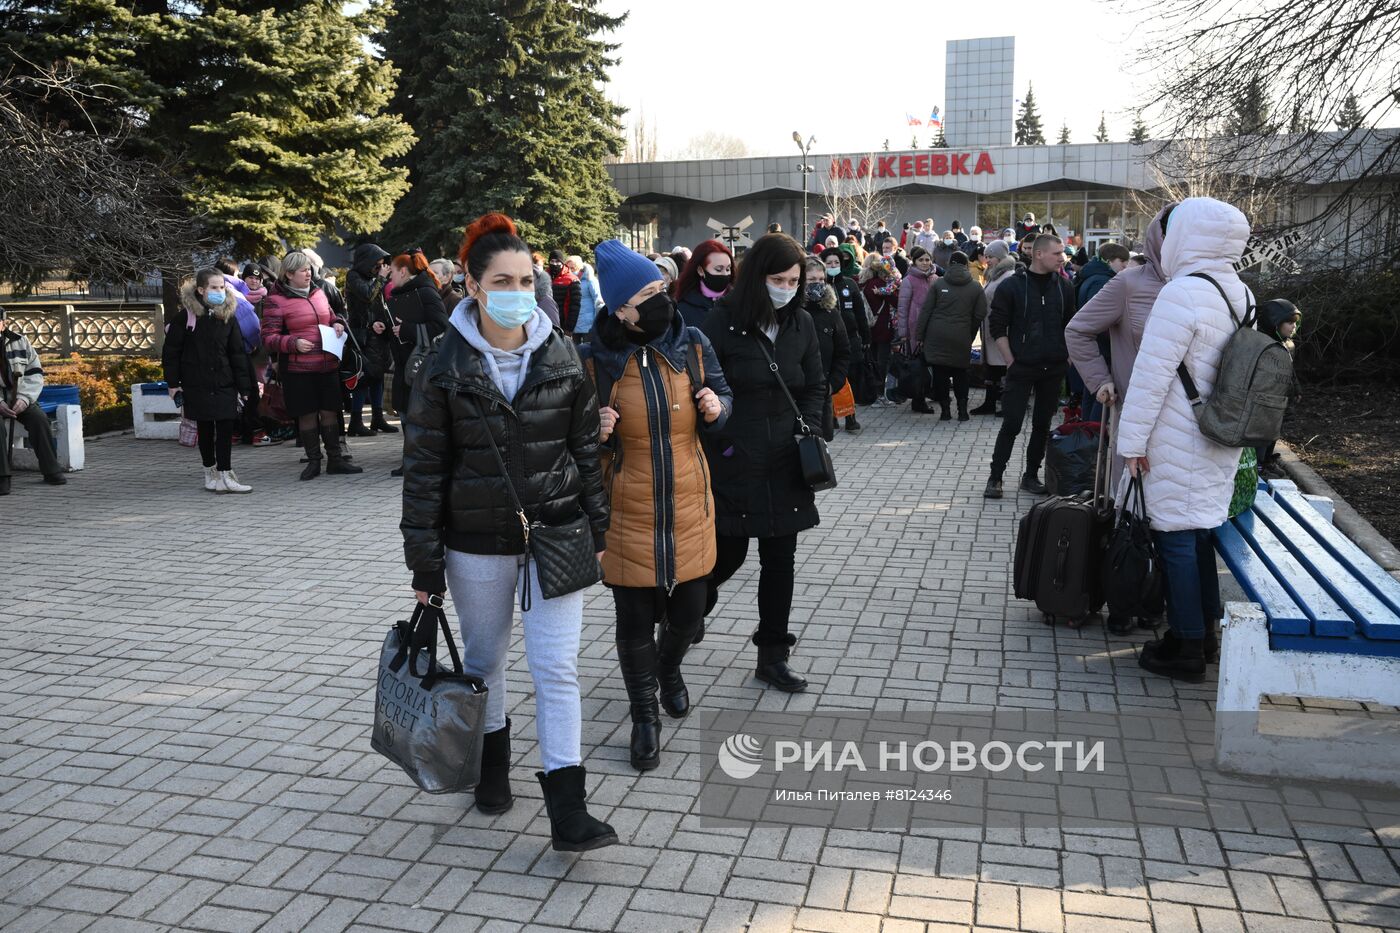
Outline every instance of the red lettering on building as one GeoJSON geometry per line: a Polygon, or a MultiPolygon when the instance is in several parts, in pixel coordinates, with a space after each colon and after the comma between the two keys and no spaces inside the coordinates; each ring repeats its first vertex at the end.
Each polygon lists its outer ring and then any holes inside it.
{"type": "Polygon", "coordinates": [[[970,171],[968,165],[974,153],[923,153],[895,156],[866,156],[853,160],[849,158],[832,158],[829,169],[829,178],[898,177],[995,174],[996,170],[990,152],[977,152],[974,166],[970,171]]]}

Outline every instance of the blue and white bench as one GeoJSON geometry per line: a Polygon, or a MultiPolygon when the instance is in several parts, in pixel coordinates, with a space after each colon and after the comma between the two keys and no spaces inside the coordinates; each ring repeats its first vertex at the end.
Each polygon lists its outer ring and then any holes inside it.
{"type": "Polygon", "coordinates": [[[181,420],[181,410],[169,396],[167,383],[163,382],[132,384],[131,391],[134,435],[139,438],[178,440],[181,420]]]}
{"type": "MultiPolygon", "coordinates": [[[[76,385],[51,384],[44,387],[38,400],[39,408],[49,417],[55,455],[63,472],[81,471],[85,466],[85,451],[82,414],[76,385]]],[[[16,470],[39,470],[39,460],[33,447],[34,441],[19,422],[12,422],[14,435],[12,451],[12,463],[16,470]]],[[[0,443],[5,442],[5,430],[0,427],[0,443]]]]}
{"type": "Polygon", "coordinates": [[[1215,534],[1217,551],[1253,603],[1229,603],[1223,628],[1216,716],[1216,764],[1223,769],[1250,774],[1329,780],[1348,780],[1400,786],[1400,721],[1259,710],[1262,697],[1276,695],[1400,706],[1400,583],[1329,523],[1327,516],[1291,482],[1275,481],[1261,487],[1251,510],[1223,525],[1215,534]]]}

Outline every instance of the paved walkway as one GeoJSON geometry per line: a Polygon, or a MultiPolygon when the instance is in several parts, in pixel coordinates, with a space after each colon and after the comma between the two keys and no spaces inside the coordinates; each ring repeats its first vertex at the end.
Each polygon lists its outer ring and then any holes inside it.
{"type": "MultiPolygon", "coordinates": [[[[709,829],[692,809],[693,753],[668,749],[660,769],[640,777],[626,764],[626,711],[614,657],[610,599],[600,587],[590,597],[583,631],[584,741],[594,805],[627,843],[581,857],[551,852],[537,784],[532,698],[517,640],[510,671],[516,742],[515,809],[494,819],[473,812],[468,797],[422,795],[368,748],[375,661],[386,626],[410,605],[397,530],[396,438],[359,442],[354,450],[366,474],[298,483],[295,449],[237,450],[235,465],[255,495],[217,498],[200,490],[196,454],[172,444],[117,437],[91,444],[86,471],[55,491],[22,474],[13,497],[0,501],[8,552],[0,610],[0,926],[7,930],[640,930],[971,930],[1355,931],[1400,927],[1400,806],[1359,811],[1326,787],[1296,792],[1307,816],[1252,833],[1198,827],[1134,832],[921,829],[907,834],[804,829],[709,829]]],[[[865,433],[834,444],[843,486],[823,496],[823,526],[801,538],[795,618],[811,692],[791,697],[760,689],[750,674],[756,572],[741,571],[687,666],[692,695],[702,706],[793,711],[846,708],[927,709],[932,702],[1107,711],[1133,705],[1195,711],[1214,701],[1215,683],[1190,688],[1139,675],[1131,637],[1044,627],[1028,604],[1010,599],[1008,577],[1016,518],[1030,500],[979,498],[996,424],[985,418],[963,426],[898,411],[870,412],[865,433]]],[[[1238,807],[1273,808],[1273,790],[1231,783],[1238,807]]]]}

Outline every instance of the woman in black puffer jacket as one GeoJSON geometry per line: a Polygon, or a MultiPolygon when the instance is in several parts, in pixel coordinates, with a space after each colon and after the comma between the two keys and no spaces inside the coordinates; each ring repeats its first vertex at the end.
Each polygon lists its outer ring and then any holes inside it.
{"type": "MultiPolygon", "coordinates": [[[[390,293],[388,308],[392,329],[389,334],[394,367],[393,386],[394,407],[401,417],[406,414],[413,389],[406,372],[409,360],[422,337],[431,343],[448,330],[448,309],[444,304],[442,288],[443,283],[433,271],[421,250],[415,249],[412,253],[397,255],[391,262],[389,275],[390,293]]],[[[401,476],[404,470],[401,466],[391,471],[391,476],[401,476]]]]}
{"type": "Polygon", "coordinates": [[[740,263],[734,291],[717,301],[701,329],[710,340],[733,393],[733,411],[722,432],[704,437],[717,508],[717,561],[710,598],[713,607],[720,586],[744,564],[752,538],[757,538],[761,567],[758,591],[759,625],[752,639],[758,650],[757,678],[779,689],[795,693],[807,685],[787,664],[794,638],[788,631],[794,583],[797,534],[820,523],[814,493],[804,480],[795,436],[799,429],[797,413],[778,382],[780,377],[797,403],[803,421],[812,431],[821,431],[828,394],[816,326],[802,306],[805,272],[801,247],[785,234],[768,234],[760,238],[740,263]],[[773,357],[777,374],[770,367],[765,351],[773,357]]]}
{"type": "Polygon", "coordinates": [[[579,851],[617,843],[614,829],[588,815],[584,802],[584,770],[581,764],[581,710],[577,666],[584,599],[582,590],[546,599],[540,589],[538,563],[525,562],[526,544],[512,488],[532,524],[560,526],[586,514],[600,559],[610,518],[599,462],[600,421],[597,394],[571,338],[557,329],[537,305],[529,250],[504,214],[488,214],[468,227],[462,254],[467,297],[454,312],[447,332],[416,378],[405,426],[402,530],[407,564],[420,603],[451,589],[461,627],[463,668],[488,683],[481,774],[475,793],[478,810],[500,814],[511,807],[509,725],[506,715],[505,670],[518,589],[528,587],[529,601],[522,614],[526,657],[536,691],[536,724],[543,770],[536,774],[543,788],[556,851],[579,851]],[[493,449],[493,441],[511,475],[503,476],[493,449]]]}
{"type": "Polygon", "coordinates": [[[825,282],[825,266],[821,258],[809,255],[805,260],[807,279],[804,288],[804,308],[812,317],[816,331],[821,355],[823,372],[827,375],[828,396],[823,421],[824,435],[828,441],[834,438],[836,422],[831,396],[846,384],[851,362],[850,344],[848,334],[834,289],[825,282]]]}

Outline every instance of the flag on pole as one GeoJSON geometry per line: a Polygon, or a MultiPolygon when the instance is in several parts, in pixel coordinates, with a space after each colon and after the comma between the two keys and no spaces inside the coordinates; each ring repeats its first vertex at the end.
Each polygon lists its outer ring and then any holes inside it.
{"type": "Polygon", "coordinates": [[[927,122],[928,127],[936,127],[941,129],[943,125],[939,115],[939,108],[934,106],[927,122]]]}
{"type": "Polygon", "coordinates": [[[923,124],[919,118],[910,113],[906,113],[907,120],[909,126],[922,126],[923,124]]]}

